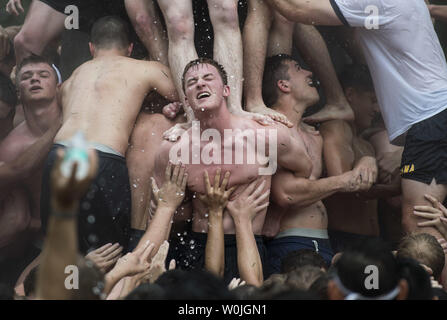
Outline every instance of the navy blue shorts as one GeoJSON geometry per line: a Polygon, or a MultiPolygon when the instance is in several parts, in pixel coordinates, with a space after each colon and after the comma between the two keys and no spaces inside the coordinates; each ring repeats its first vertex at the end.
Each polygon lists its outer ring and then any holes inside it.
{"type": "Polygon", "coordinates": [[[323,257],[327,265],[330,266],[334,254],[333,253],[329,239],[314,238],[297,236],[289,236],[267,241],[266,245],[267,249],[267,261],[265,274],[268,277],[273,274],[281,273],[281,260],[291,252],[303,249],[313,249],[323,257]]]}

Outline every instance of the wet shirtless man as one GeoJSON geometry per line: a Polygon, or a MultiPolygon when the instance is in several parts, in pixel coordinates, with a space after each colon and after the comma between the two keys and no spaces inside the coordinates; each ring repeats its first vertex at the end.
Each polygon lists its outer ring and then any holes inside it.
{"type": "Polygon", "coordinates": [[[38,254],[38,250],[30,250],[30,244],[38,240],[41,223],[39,207],[41,187],[40,183],[44,162],[52,144],[53,139],[60,126],[60,109],[57,99],[57,92],[58,82],[56,74],[50,63],[38,56],[31,56],[23,61],[18,67],[17,82],[20,98],[24,108],[25,120],[10,132],[0,145],[0,281],[10,282],[14,283],[23,268],[38,254]]]}
{"type": "Polygon", "coordinates": [[[287,129],[292,141],[292,146],[289,151],[298,167],[294,170],[279,166],[277,173],[272,177],[271,200],[272,204],[269,208],[263,232],[268,237],[273,239],[267,243],[268,259],[267,274],[280,273],[281,259],[290,252],[304,248],[314,249],[321,254],[329,266],[333,255],[327,232],[328,218],[325,207],[321,200],[338,192],[353,192],[370,187],[372,178],[367,175],[369,168],[368,163],[361,162],[353,169],[334,177],[322,178],[323,168],[322,152],[323,148],[323,140],[319,132],[302,122],[302,117],[306,109],[318,102],[319,96],[312,80],[312,73],[301,68],[299,64],[288,55],[278,55],[267,59],[264,73],[263,90],[264,101],[271,107],[287,116],[290,121],[296,125],[292,128],[287,129]]]}
{"type": "MultiPolygon", "coordinates": [[[[243,191],[245,187],[259,177],[266,182],[263,192],[270,190],[270,181],[276,165],[275,156],[280,165],[294,170],[294,158],[290,157],[290,138],[285,126],[281,124],[269,127],[265,127],[254,121],[231,114],[227,106],[227,99],[230,94],[225,71],[217,62],[207,59],[199,59],[188,64],[185,69],[183,81],[186,98],[198,120],[182,137],[178,144],[164,141],[155,164],[155,176],[158,185],[162,185],[164,168],[169,160],[176,161],[181,160],[188,173],[188,188],[193,194],[193,211],[192,232],[183,239],[187,246],[183,255],[178,255],[177,259],[182,267],[203,267],[205,246],[208,228],[206,207],[200,199],[200,195],[205,193],[204,170],[207,170],[211,181],[220,169],[222,179],[225,172],[230,171],[231,175],[227,189],[237,186],[230,200],[234,199],[243,191]]],[[[223,219],[226,247],[224,279],[228,282],[238,274],[236,254],[235,225],[229,214],[225,210],[223,219]]],[[[265,255],[261,234],[267,209],[263,210],[253,219],[252,227],[262,259],[265,255]]]]}
{"type": "Polygon", "coordinates": [[[61,97],[63,112],[63,125],[55,139],[56,143],[48,158],[43,182],[42,211],[48,218],[50,193],[48,180],[51,168],[53,166],[57,149],[68,145],[67,141],[78,131],[83,132],[90,145],[98,151],[99,159],[98,175],[81,203],[79,219],[80,251],[84,253],[90,248],[118,242],[126,248],[129,238],[131,199],[128,171],[124,157],[128,146],[128,141],[143,101],[148,92],[155,90],[172,102],[178,98],[170,76],[170,72],[167,67],[157,62],[140,61],[128,58],[133,47],[129,40],[128,27],[121,19],[114,17],[104,17],[96,22],[92,29],[90,49],[94,60],[82,64],[62,86],[61,97]]]}

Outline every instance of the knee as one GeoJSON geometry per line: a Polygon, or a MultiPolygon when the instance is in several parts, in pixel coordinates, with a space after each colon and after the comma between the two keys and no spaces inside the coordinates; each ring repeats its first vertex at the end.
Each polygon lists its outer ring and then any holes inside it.
{"type": "Polygon", "coordinates": [[[225,28],[225,30],[239,28],[238,9],[238,1],[234,0],[222,0],[218,1],[212,0],[214,1],[208,1],[209,7],[209,11],[212,22],[214,28],[225,28]]]}
{"type": "Polygon", "coordinates": [[[194,36],[194,18],[190,14],[174,11],[176,10],[171,10],[166,14],[165,18],[168,30],[169,36],[174,42],[176,39],[193,38],[194,36]]]}

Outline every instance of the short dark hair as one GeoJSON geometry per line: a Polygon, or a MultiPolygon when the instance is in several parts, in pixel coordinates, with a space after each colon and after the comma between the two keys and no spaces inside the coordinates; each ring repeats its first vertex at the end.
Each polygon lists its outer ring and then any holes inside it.
{"type": "Polygon", "coordinates": [[[94,23],[91,32],[91,37],[90,42],[96,47],[100,49],[110,49],[116,47],[120,49],[124,49],[128,47],[131,43],[130,38],[130,30],[128,24],[123,20],[119,17],[115,16],[105,16],[94,23]]]}
{"type": "Polygon", "coordinates": [[[435,237],[426,233],[421,233],[417,234],[411,234],[404,237],[398,245],[397,257],[402,258],[411,258],[432,269],[433,275],[436,279],[439,279],[445,264],[445,255],[441,246],[435,237]]]}
{"type": "Polygon", "coordinates": [[[400,273],[401,278],[406,280],[408,284],[408,294],[405,300],[432,300],[434,295],[432,288],[429,274],[425,270],[416,260],[409,258],[398,258],[400,273]]]}
{"type": "Polygon", "coordinates": [[[225,86],[226,85],[228,84],[228,76],[223,66],[216,61],[212,59],[208,58],[199,58],[190,62],[185,66],[184,71],[182,77],[182,88],[185,93],[185,77],[187,72],[193,67],[203,64],[208,64],[214,66],[218,71],[225,86]]]}
{"type": "Polygon", "coordinates": [[[295,269],[309,265],[321,268],[327,269],[327,265],[323,257],[314,250],[310,249],[301,249],[299,250],[293,251],[289,253],[283,258],[281,260],[281,273],[287,273],[295,269]]]}
{"type": "Polygon", "coordinates": [[[334,269],[339,279],[344,287],[351,291],[362,295],[366,297],[374,297],[389,293],[398,285],[400,279],[399,268],[397,261],[387,244],[379,239],[365,239],[354,244],[346,250],[337,262],[334,269]],[[369,274],[365,273],[366,267],[371,265],[376,266],[378,270],[379,284],[379,288],[366,288],[365,281],[369,274]]]}
{"type": "Polygon", "coordinates": [[[287,274],[287,278],[286,283],[295,289],[305,290],[307,291],[316,280],[326,273],[318,267],[310,265],[306,265],[293,270],[287,274]]]}
{"type": "Polygon", "coordinates": [[[352,64],[346,66],[340,75],[339,78],[340,83],[344,90],[350,87],[361,90],[368,91],[374,91],[374,86],[373,82],[368,66],[360,64],[352,64]]]}
{"type": "Polygon", "coordinates": [[[17,84],[17,80],[19,80],[20,82],[19,76],[20,72],[23,68],[24,66],[32,64],[37,64],[41,63],[49,65],[55,76],[56,82],[57,84],[58,82],[58,76],[54,68],[53,67],[53,62],[49,59],[45,57],[33,54],[23,59],[17,67],[16,72],[16,86],[17,84]]]}
{"type": "Polygon", "coordinates": [[[280,54],[273,56],[266,59],[263,78],[262,91],[263,99],[266,106],[271,108],[277,101],[279,97],[278,91],[277,84],[279,80],[290,80],[290,77],[288,73],[289,67],[285,62],[291,61],[295,61],[292,56],[285,54],[280,54]]]}

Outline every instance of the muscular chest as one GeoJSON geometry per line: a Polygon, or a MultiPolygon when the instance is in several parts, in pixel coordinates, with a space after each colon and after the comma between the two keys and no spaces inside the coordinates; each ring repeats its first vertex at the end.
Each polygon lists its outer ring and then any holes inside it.
{"type": "Polygon", "coordinates": [[[305,153],[309,160],[310,165],[308,171],[308,177],[312,179],[317,179],[321,177],[323,165],[322,156],[323,141],[321,136],[318,131],[306,129],[299,131],[298,132],[302,142],[303,149],[305,153]]]}

